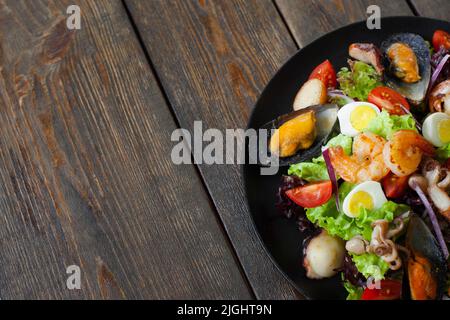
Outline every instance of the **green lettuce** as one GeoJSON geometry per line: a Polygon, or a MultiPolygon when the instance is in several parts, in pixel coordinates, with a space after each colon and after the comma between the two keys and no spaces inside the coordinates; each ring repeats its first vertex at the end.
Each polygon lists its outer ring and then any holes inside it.
{"type": "Polygon", "coordinates": [[[325,145],[328,147],[332,147],[341,146],[346,154],[349,155],[352,153],[352,147],[353,141],[352,137],[343,134],[340,134],[329,140],[329,142],[325,145]]]}
{"type": "MultiPolygon", "coordinates": [[[[371,239],[373,229],[371,225],[375,220],[384,219],[391,221],[399,215],[409,210],[408,206],[395,203],[391,201],[386,202],[381,208],[374,210],[361,209],[361,212],[357,218],[350,218],[341,211],[338,211],[335,204],[335,199],[331,198],[328,202],[318,207],[306,209],[307,218],[312,222],[324,229],[330,234],[348,240],[357,235],[361,235],[367,240],[371,239]]],[[[339,197],[342,209],[342,203],[344,199],[353,188],[354,186],[347,182],[343,182],[339,189],[339,197]]]]}
{"type": "MultiPolygon", "coordinates": [[[[350,155],[351,155],[352,151],[352,149],[353,139],[349,136],[342,134],[340,134],[330,139],[326,145],[326,147],[332,147],[341,146],[343,149],[345,154],[350,155]]],[[[311,161],[314,163],[320,163],[325,164],[325,161],[322,155],[321,157],[315,158],[311,161]]]]}
{"type": "Polygon", "coordinates": [[[323,164],[308,162],[301,163],[295,164],[289,167],[288,172],[289,175],[295,175],[309,182],[316,182],[318,181],[329,180],[329,177],[326,166],[323,164]]]}
{"type": "Polygon", "coordinates": [[[397,131],[405,129],[417,131],[415,121],[411,115],[403,115],[399,116],[395,115],[391,115],[384,109],[379,115],[370,122],[366,130],[381,136],[388,139],[397,131]]]}
{"type": "MultiPolygon", "coordinates": [[[[308,219],[327,231],[331,235],[337,236],[345,240],[349,240],[355,236],[360,235],[367,240],[370,241],[373,232],[372,223],[377,220],[384,219],[390,222],[396,217],[409,210],[408,206],[389,201],[382,205],[379,209],[373,210],[369,210],[362,208],[358,218],[350,218],[341,211],[337,210],[334,197],[327,202],[321,206],[314,208],[306,208],[306,214],[308,219]]],[[[384,275],[389,268],[389,265],[377,256],[373,254],[364,254],[359,256],[353,255],[352,258],[357,268],[366,278],[372,277],[376,280],[383,279],[384,275]]],[[[339,196],[341,207],[344,199],[353,188],[355,186],[345,181],[339,188],[339,196]]],[[[356,292],[353,292],[351,297],[356,296],[356,292]]]]}
{"type": "MultiPolygon", "coordinates": [[[[306,214],[308,219],[322,228],[332,235],[338,236],[346,240],[348,240],[361,233],[360,231],[356,226],[353,219],[338,211],[336,206],[334,197],[324,204],[318,207],[306,209],[306,214]]],[[[341,208],[343,200],[353,188],[354,186],[347,182],[341,184],[339,191],[339,198],[341,202],[341,208]]]]}
{"type": "Polygon", "coordinates": [[[425,41],[427,45],[429,50],[430,56],[431,57],[435,52],[433,45],[428,41],[427,40],[425,41]]]}
{"type": "Polygon", "coordinates": [[[396,217],[406,212],[410,209],[407,205],[402,204],[398,204],[392,201],[388,201],[382,205],[379,209],[373,210],[369,210],[362,208],[359,216],[355,220],[355,224],[361,229],[361,234],[365,239],[370,240],[372,233],[372,223],[377,220],[384,219],[390,222],[396,217]]]}
{"type": "Polygon", "coordinates": [[[380,77],[372,66],[369,65],[360,61],[354,61],[350,71],[350,69],[345,67],[341,68],[337,75],[341,90],[348,96],[362,101],[366,101],[369,93],[373,89],[379,86],[383,86],[380,77]]]}
{"type": "MultiPolygon", "coordinates": [[[[312,159],[312,162],[305,162],[291,165],[288,171],[288,175],[295,175],[309,182],[314,182],[326,180],[329,180],[329,176],[323,156],[312,159]]],[[[346,154],[350,155],[352,148],[352,138],[341,134],[340,134],[335,137],[329,140],[329,142],[325,145],[329,147],[336,146],[342,146],[346,154]]]]}
{"type": "Polygon", "coordinates": [[[444,161],[450,158],[450,144],[447,144],[437,149],[437,151],[436,155],[439,160],[444,161]]]}
{"type": "Polygon", "coordinates": [[[367,253],[360,255],[351,255],[354,263],[359,272],[363,274],[367,278],[372,277],[376,281],[384,279],[384,275],[389,269],[389,264],[376,255],[371,253],[367,253]]]}
{"type": "Polygon", "coordinates": [[[346,281],[344,282],[343,283],[344,287],[348,293],[347,300],[360,300],[363,293],[364,289],[363,287],[356,286],[347,281],[346,281]]]}

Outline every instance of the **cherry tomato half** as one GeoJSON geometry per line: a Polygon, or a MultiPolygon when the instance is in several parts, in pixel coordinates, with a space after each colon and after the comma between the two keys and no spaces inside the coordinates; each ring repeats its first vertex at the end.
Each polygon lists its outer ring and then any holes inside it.
{"type": "Polygon", "coordinates": [[[331,198],[332,194],[332,185],[331,181],[322,181],[324,182],[310,183],[304,186],[296,187],[285,192],[286,196],[298,205],[305,208],[313,208],[321,205],[327,202],[331,198]]]}
{"type": "Polygon", "coordinates": [[[408,187],[408,182],[409,176],[401,177],[399,177],[393,174],[394,173],[390,173],[385,177],[383,178],[381,182],[382,186],[387,198],[395,199],[398,198],[402,197],[405,193],[408,187]]]}
{"type": "Polygon", "coordinates": [[[314,69],[309,78],[310,79],[318,79],[322,81],[328,89],[329,88],[335,88],[337,84],[336,73],[330,61],[326,60],[323,62],[314,69]]]}
{"type": "Polygon", "coordinates": [[[366,288],[361,296],[361,300],[395,300],[400,299],[401,295],[401,282],[399,281],[386,279],[380,281],[380,289],[375,289],[377,288],[372,289],[366,288]]]}
{"type": "Polygon", "coordinates": [[[445,49],[450,50],[450,34],[445,31],[441,30],[436,30],[434,34],[433,33],[432,43],[435,50],[436,51],[438,51],[442,45],[445,49]]]}
{"type": "Polygon", "coordinates": [[[386,87],[377,87],[370,92],[368,96],[368,102],[372,103],[378,106],[380,110],[385,109],[389,114],[396,115],[402,115],[406,112],[399,106],[401,105],[408,110],[410,109],[409,103],[407,101],[404,97],[395,91],[390,88],[386,87]]]}

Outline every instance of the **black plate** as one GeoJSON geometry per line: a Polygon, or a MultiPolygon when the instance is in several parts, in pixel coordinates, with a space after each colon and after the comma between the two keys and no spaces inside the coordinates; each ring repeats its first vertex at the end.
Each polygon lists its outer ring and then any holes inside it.
{"type": "MultiPolygon", "coordinates": [[[[445,21],[416,17],[391,17],[382,19],[380,30],[368,30],[365,21],[349,25],[327,34],[296,53],[291,59],[286,62],[269,83],[261,95],[249,120],[248,127],[256,129],[280,115],[291,112],[294,98],[300,87],[306,80],[313,68],[324,60],[329,59],[337,70],[346,64],[348,56],[348,46],[354,42],[370,42],[380,45],[383,40],[393,33],[404,32],[412,32],[420,35],[430,42],[435,29],[443,29],[450,32],[450,23],[445,21]]],[[[273,261],[284,275],[307,299],[344,299],[346,295],[337,276],[333,278],[324,280],[310,280],[305,277],[305,271],[301,265],[302,247],[303,237],[296,227],[296,223],[280,216],[275,209],[275,197],[281,174],[286,174],[286,168],[280,170],[276,176],[261,176],[259,166],[246,164],[243,168],[243,176],[247,199],[256,230],[273,261]]]]}

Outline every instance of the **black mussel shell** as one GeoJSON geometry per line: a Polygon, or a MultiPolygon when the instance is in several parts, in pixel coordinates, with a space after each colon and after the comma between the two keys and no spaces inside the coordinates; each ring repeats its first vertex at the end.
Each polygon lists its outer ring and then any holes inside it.
{"type": "MultiPolygon", "coordinates": [[[[430,230],[422,219],[416,215],[413,215],[410,220],[406,236],[406,246],[410,253],[410,259],[417,257],[425,258],[429,263],[431,267],[430,271],[437,284],[437,294],[436,299],[440,299],[443,294],[446,280],[447,264],[446,260],[437,241],[430,230]]],[[[409,279],[409,281],[413,281],[413,279],[409,279]]]]}
{"type": "MultiPolygon", "coordinates": [[[[320,156],[322,151],[322,146],[339,131],[339,127],[337,115],[339,108],[336,104],[325,104],[321,105],[317,105],[306,108],[283,115],[259,128],[268,130],[267,141],[267,147],[269,144],[272,132],[271,131],[280,127],[283,123],[311,110],[315,112],[317,136],[313,144],[310,148],[303,150],[299,150],[295,155],[278,159],[278,166],[280,167],[287,166],[301,162],[310,161],[312,158],[320,156]]],[[[258,160],[259,164],[265,166],[273,165],[275,164],[270,162],[271,156],[272,156],[268,147],[267,150],[258,150],[259,155],[258,160]]]]}
{"type": "Polygon", "coordinates": [[[430,53],[428,45],[422,37],[416,34],[408,33],[399,33],[391,36],[382,43],[380,48],[383,55],[383,63],[386,69],[385,75],[385,80],[387,85],[407,98],[410,103],[417,106],[425,99],[431,75],[430,53]],[[415,83],[407,83],[397,78],[391,71],[391,63],[387,56],[387,51],[393,43],[403,43],[409,46],[414,52],[417,59],[421,80],[415,83]]]}

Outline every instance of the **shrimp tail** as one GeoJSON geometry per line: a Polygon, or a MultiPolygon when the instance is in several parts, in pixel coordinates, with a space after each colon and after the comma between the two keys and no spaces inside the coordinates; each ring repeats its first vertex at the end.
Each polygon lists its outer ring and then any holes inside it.
{"type": "Polygon", "coordinates": [[[336,172],[336,174],[346,181],[356,183],[356,179],[355,172],[359,171],[359,168],[351,156],[346,155],[342,147],[340,145],[335,147],[330,147],[329,149],[330,159],[333,166],[336,172]]]}

